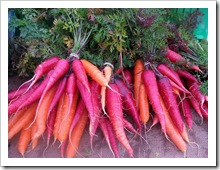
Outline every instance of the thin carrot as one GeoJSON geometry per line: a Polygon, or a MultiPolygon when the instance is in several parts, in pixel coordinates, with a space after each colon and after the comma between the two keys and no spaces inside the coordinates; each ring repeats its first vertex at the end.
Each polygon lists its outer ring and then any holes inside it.
{"type": "Polygon", "coordinates": [[[142,61],[140,60],[142,59],[137,59],[134,66],[134,97],[136,105],[136,106],[138,109],[139,111],[139,99],[140,85],[142,80],[141,75],[144,70],[144,65],[142,61]]]}
{"type": "Polygon", "coordinates": [[[11,128],[8,133],[8,140],[12,139],[14,135],[15,135],[23,128],[29,123],[32,121],[36,112],[37,104],[38,106],[38,101],[37,101],[31,105],[30,106],[19,120],[19,121],[16,122],[11,128]]]}
{"type": "Polygon", "coordinates": [[[34,136],[37,130],[37,127],[36,122],[32,124],[30,128],[31,130],[31,146],[32,150],[36,148],[39,143],[39,141],[40,137],[36,138],[34,138],[34,136]]]}
{"type": "Polygon", "coordinates": [[[82,136],[88,120],[88,114],[87,110],[84,110],[83,114],[80,118],[72,132],[71,136],[71,140],[69,140],[67,145],[66,152],[66,157],[69,158],[75,157],[75,155],[76,155],[79,144],[80,141],[82,136]]]}
{"type": "Polygon", "coordinates": [[[39,104],[38,103],[38,107],[35,117],[36,122],[37,130],[34,136],[34,138],[38,138],[39,137],[43,134],[46,129],[47,119],[48,112],[49,110],[50,104],[56,92],[58,85],[59,82],[57,82],[52,88],[48,90],[45,96],[41,101],[42,101],[39,106],[39,104]]]}

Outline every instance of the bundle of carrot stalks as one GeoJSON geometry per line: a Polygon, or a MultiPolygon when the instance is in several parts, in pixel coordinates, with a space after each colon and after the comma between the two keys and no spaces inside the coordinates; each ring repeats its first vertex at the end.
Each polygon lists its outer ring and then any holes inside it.
{"type": "MultiPolygon", "coordinates": [[[[115,157],[120,157],[117,141],[127,150],[129,157],[134,157],[134,152],[125,132],[125,128],[137,135],[143,138],[142,133],[151,130],[146,128],[146,125],[153,116],[153,123],[151,129],[156,123],[160,123],[162,132],[168,140],[170,140],[185,154],[187,150],[187,143],[191,143],[188,137],[187,130],[192,128],[192,119],[191,106],[202,119],[208,120],[208,96],[206,96],[199,91],[199,87],[200,83],[195,76],[185,70],[180,69],[176,70],[163,63],[157,64],[148,61],[144,61],[137,59],[132,72],[126,69],[114,72],[114,66],[110,63],[105,63],[101,69],[85,59],[79,59],[78,54],[72,54],[66,59],[62,59],[57,56],[52,57],[39,64],[35,70],[35,74],[32,79],[24,83],[17,89],[8,93],[8,140],[11,140],[15,135],[20,133],[20,137],[18,143],[18,151],[24,156],[30,143],[33,150],[38,145],[40,145],[39,140],[45,132],[47,136],[47,148],[49,145],[52,137],[60,142],[61,157],[75,157],[82,136],[88,121],[89,125],[90,141],[91,147],[98,127],[100,128],[110,149],[115,157]],[[132,119],[132,123],[127,120],[124,113],[129,114],[132,119]],[[152,115],[149,114],[152,107],[152,115]]],[[[173,62],[178,61],[170,58],[181,57],[176,53],[168,49],[166,56],[173,62]]],[[[197,66],[190,66],[190,68],[200,71],[197,66]]]]}

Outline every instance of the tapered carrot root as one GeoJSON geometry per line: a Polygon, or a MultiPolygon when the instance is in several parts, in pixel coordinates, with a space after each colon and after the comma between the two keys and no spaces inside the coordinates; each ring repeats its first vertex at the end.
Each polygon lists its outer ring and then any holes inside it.
{"type": "MultiPolygon", "coordinates": [[[[118,94],[113,91],[109,89],[107,89],[107,101],[106,105],[107,107],[107,111],[109,115],[116,137],[121,144],[125,147],[128,152],[130,157],[133,157],[133,150],[130,145],[126,136],[123,125],[123,120],[122,103],[121,98],[118,94]]],[[[118,88],[116,84],[110,84],[111,88],[118,92],[119,92],[118,88]]]]}

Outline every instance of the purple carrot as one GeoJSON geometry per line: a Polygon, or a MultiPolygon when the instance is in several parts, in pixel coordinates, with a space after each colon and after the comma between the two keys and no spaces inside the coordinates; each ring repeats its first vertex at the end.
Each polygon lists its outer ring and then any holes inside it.
{"type": "Polygon", "coordinates": [[[160,77],[157,82],[158,82],[158,87],[161,95],[167,108],[168,112],[169,112],[171,117],[173,121],[180,133],[184,132],[183,131],[183,122],[178,106],[177,100],[174,93],[171,85],[169,79],[165,76],[161,77],[160,77]]]}
{"type": "Polygon", "coordinates": [[[125,108],[126,108],[128,113],[131,114],[132,117],[138,127],[139,132],[141,133],[141,124],[137,108],[135,104],[134,98],[132,96],[132,92],[128,89],[126,85],[123,81],[122,79],[116,78],[115,79],[115,83],[117,84],[119,91],[122,96],[123,104],[125,108]]]}
{"type": "Polygon", "coordinates": [[[135,133],[138,133],[134,128],[132,124],[124,118],[123,121],[125,128],[126,128],[131,131],[135,133]]]}

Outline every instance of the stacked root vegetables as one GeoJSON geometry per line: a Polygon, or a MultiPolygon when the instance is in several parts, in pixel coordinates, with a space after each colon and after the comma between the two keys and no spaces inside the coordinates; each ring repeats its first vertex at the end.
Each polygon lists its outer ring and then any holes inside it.
{"type": "MultiPolygon", "coordinates": [[[[82,136],[88,122],[89,125],[90,141],[91,147],[98,128],[100,128],[114,157],[120,157],[118,146],[118,142],[126,149],[129,156],[133,158],[134,154],[132,146],[127,137],[125,128],[142,137],[142,133],[147,130],[146,125],[152,116],[153,119],[151,127],[157,123],[161,125],[161,130],[166,138],[174,143],[178,149],[185,154],[187,150],[187,143],[189,143],[187,129],[192,127],[192,119],[191,106],[202,119],[208,120],[208,96],[206,96],[199,91],[200,83],[194,75],[183,69],[174,70],[165,63],[156,64],[148,61],[137,59],[132,72],[126,69],[121,69],[114,72],[114,68],[111,63],[106,63],[100,69],[87,60],[81,59],[76,54],[66,59],[62,59],[56,56],[49,58],[36,67],[34,77],[15,90],[8,93],[8,114],[9,118],[8,123],[8,140],[11,140],[16,134],[20,135],[18,142],[18,151],[24,156],[29,144],[33,149],[38,145],[40,145],[39,140],[45,133],[48,147],[52,137],[60,142],[61,157],[75,157],[82,136]],[[125,116],[125,112],[132,118],[132,122],[127,120],[125,116]],[[150,115],[150,109],[154,111],[150,115]]],[[[198,67],[187,62],[178,54],[170,50],[168,50],[165,56],[172,62],[183,62],[184,66],[190,69],[201,71],[198,67]]]]}

